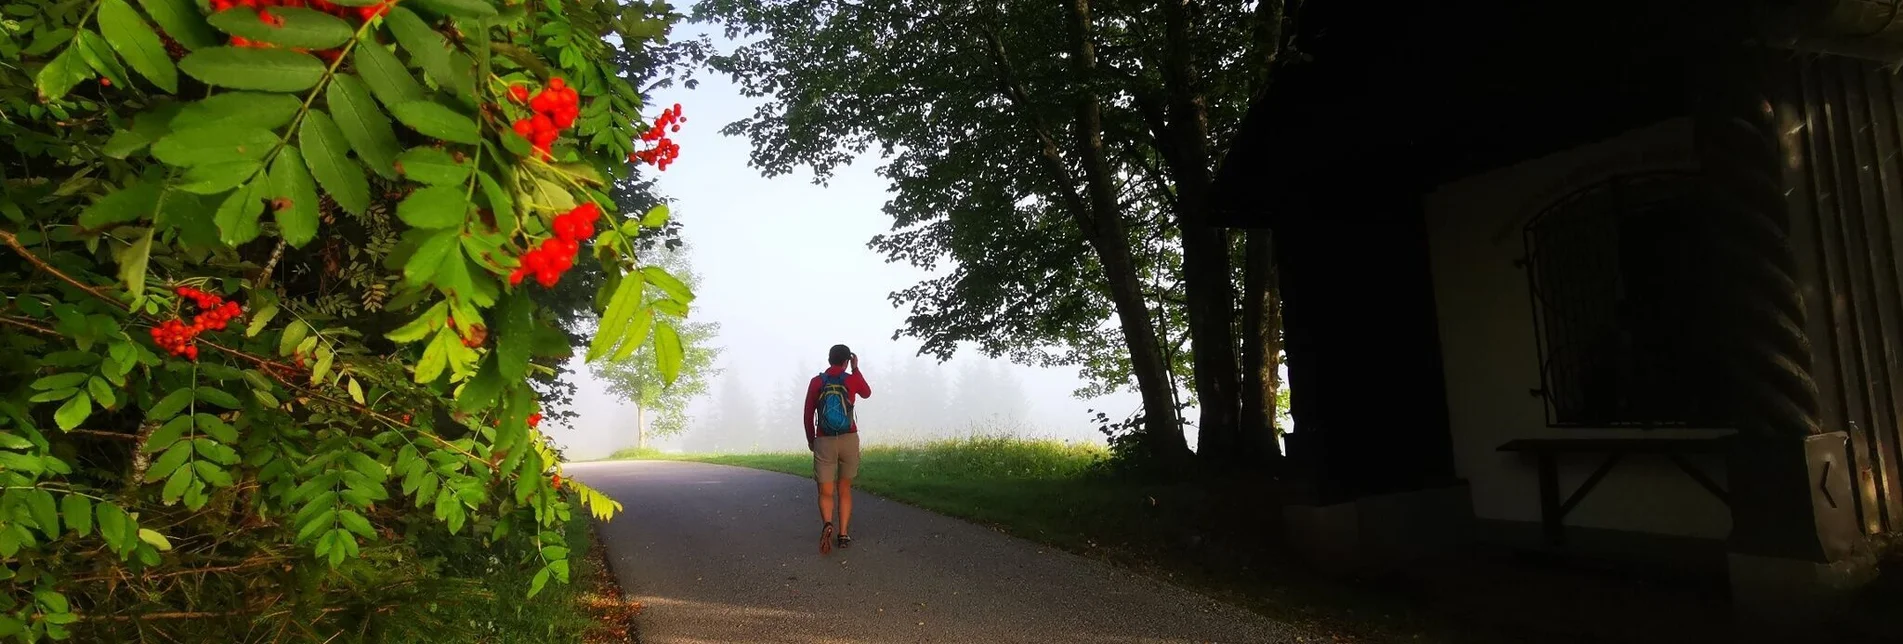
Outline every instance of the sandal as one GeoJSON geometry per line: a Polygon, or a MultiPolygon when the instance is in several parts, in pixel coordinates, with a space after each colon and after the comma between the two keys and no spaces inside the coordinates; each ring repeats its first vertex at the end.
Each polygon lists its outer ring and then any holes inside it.
{"type": "Polygon", "coordinates": [[[822,555],[831,553],[833,546],[834,525],[830,522],[826,522],[823,527],[820,543],[820,551],[822,555]]]}
{"type": "Polygon", "coordinates": [[[851,546],[852,538],[847,535],[842,534],[837,537],[837,547],[841,549],[849,548],[851,546]]]}

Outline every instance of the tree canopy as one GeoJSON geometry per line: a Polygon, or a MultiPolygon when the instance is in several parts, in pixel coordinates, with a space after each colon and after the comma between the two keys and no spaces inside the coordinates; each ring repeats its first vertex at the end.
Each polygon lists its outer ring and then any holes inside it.
{"type": "Polygon", "coordinates": [[[876,151],[895,191],[885,208],[895,224],[870,244],[891,259],[930,269],[949,263],[950,271],[891,296],[912,313],[899,333],[922,339],[925,351],[947,358],[962,342],[1033,365],[1079,365],[1095,382],[1080,393],[1098,393],[1134,385],[1144,396],[1150,454],[1166,461],[1185,451],[1175,410],[1184,402],[1177,385],[1193,378],[1192,392],[1202,409],[1206,446],[1240,432],[1238,383],[1247,375],[1234,345],[1261,341],[1261,315],[1240,316],[1239,305],[1273,283],[1256,281],[1244,292],[1233,256],[1266,263],[1259,252],[1244,253],[1231,237],[1199,223],[1212,171],[1281,46],[1282,2],[1074,2],[1067,3],[864,0],[712,0],[696,5],[695,19],[716,22],[747,43],[709,58],[712,66],[767,103],[752,116],[726,126],[725,133],[747,136],[756,145],[750,162],[768,176],[810,167],[821,182],[858,155],[876,151]]]}

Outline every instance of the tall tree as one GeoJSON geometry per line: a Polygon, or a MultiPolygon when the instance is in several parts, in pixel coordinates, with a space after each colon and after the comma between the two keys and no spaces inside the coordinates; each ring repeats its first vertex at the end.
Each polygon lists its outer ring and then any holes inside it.
{"type": "Polygon", "coordinates": [[[945,275],[893,295],[913,312],[902,332],[922,338],[926,351],[947,357],[961,341],[1026,363],[1082,365],[1091,373],[1133,382],[1144,400],[1143,452],[1161,463],[1180,463],[1187,453],[1177,412],[1177,367],[1188,366],[1201,416],[1201,452],[1220,463],[1232,461],[1242,444],[1241,361],[1237,354],[1238,295],[1232,282],[1231,239],[1206,224],[1214,164],[1238,125],[1266,59],[1257,25],[1278,20],[1282,3],[1103,2],[1069,0],[1065,3],[867,0],[713,0],[697,6],[697,19],[723,22],[731,35],[765,35],[711,61],[754,95],[774,98],[754,116],[727,127],[755,141],[754,164],[770,175],[811,166],[820,179],[877,143],[886,160],[880,172],[894,182],[894,231],[872,243],[891,258],[930,268],[947,259],[957,263],[945,275]],[[1099,337],[1108,319],[1117,325],[1113,355],[1099,337]]]}
{"type": "MultiPolygon", "coordinates": [[[[682,352],[680,377],[671,385],[666,384],[658,353],[645,344],[623,360],[598,362],[591,365],[592,373],[607,386],[609,393],[633,403],[637,409],[631,430],[635,434],[637,447],[645,447],[650,436],[661,437],[676,435],[685,430],[689,422],[689,406],[694,399],[707,393],[710,382],[721,371],[713,366],[723,350],[713,344],[719,332],[719,323],[685,321],[675,325],[682,352]]],[[[690,246],[681,244],[649,252],[648,257],[692,288],[698,288],[699,276],[691,270],[690,246]]],[[[650,286],[658,295],[659,287],[650,286]]]]}

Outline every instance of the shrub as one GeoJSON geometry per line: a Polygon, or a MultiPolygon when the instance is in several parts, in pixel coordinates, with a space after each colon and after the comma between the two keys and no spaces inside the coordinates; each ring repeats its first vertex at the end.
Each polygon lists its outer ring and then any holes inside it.
{"type": "Polygon", "coordinates": [[[675,323],[693,296],[673,275],[639,261],[639,248],[668,222],[666,208],[622,214],[608,194],[636,163],[670,163],[678,149],[639,115],[643,100],[603,37],[633,51],[659,47],[678,16],[665,3],[463,0],[137,0],[15,0],[0,23],[0,181],[0,598],[0,637],[121,641],[216,638],[244,641],[390,639],[377,633],[433,628],[427,608],[468,587],[441,569],[459,553],[485,549],[527,576],[529,596],[570,574],[564,527],[582,507],[604,517],[619,507],[604,496],[561,478],[560,460],[536,426],[545,411],[531,382],[552,375],[571,350],[558,322],[601,311],[588,359],[627,355],[651,340],[664,371],[680,369],[675,323]],[[552,287],[585,271],[591,288],[576,298],[552,287]]]}

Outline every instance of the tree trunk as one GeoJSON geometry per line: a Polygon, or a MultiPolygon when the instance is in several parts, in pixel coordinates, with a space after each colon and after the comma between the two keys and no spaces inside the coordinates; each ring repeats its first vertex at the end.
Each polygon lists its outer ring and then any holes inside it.
{"type": "Polygon", "coordinates": [[[1242,447],[1239,363],[1236,353],[1234,327],[1236,294],[1231,281],[1229,232],[1209,225],[1206,211],[1214,181],[1205,100],[1199,88],[1191,48],[1194,40],[1186,0],[1166,0],[1163,4],[1166,26],[1166,60],[1163,66],[1168,119],[1158,141],[1177,190],[1176,223],[1182,236],[1185,286],[1197,400],[1200,411],[1198,455],[1202,461],[1220,466],[1235,463],[1242,447]]]}
{"type": "Polygon", "coordinates": [[[1279,373],[1279,357],[1281,352],[1279,292],[1276,287],[1272,235],[1266,228],[1247,232],[1244,255],[1242,374],[1242,443],[1244,455],[1250,465],[1271,466],[1280,456],[1276,401],[1282,385],[1279,373]]]}
{"type": "Polygon", "coordinates": [[[1092,21],[1089,0],[1070,1],[1069,31],[1073,80],[1080,87],[1075,102],[1074,145],[1085,175],[1088,221],[1080,222],[1104,269],[1131,358],[1131,366],[1143,399],[1145,421],[1141,439],[1154,463],[1172,471],[1181,467],[1189,454],[1178,420],[1173,394],[1173,386],[1138,280],[1102,137],[1102,118],[1100,100],[1091,88],[1097,76],[1095,48],[1091,37],[1092,21]]]}
{"type": "Polygon", "coordinates": [[[645,409],[642,405],[636,404],[636,416],[637,450],[645,449],[645,409]]]}

